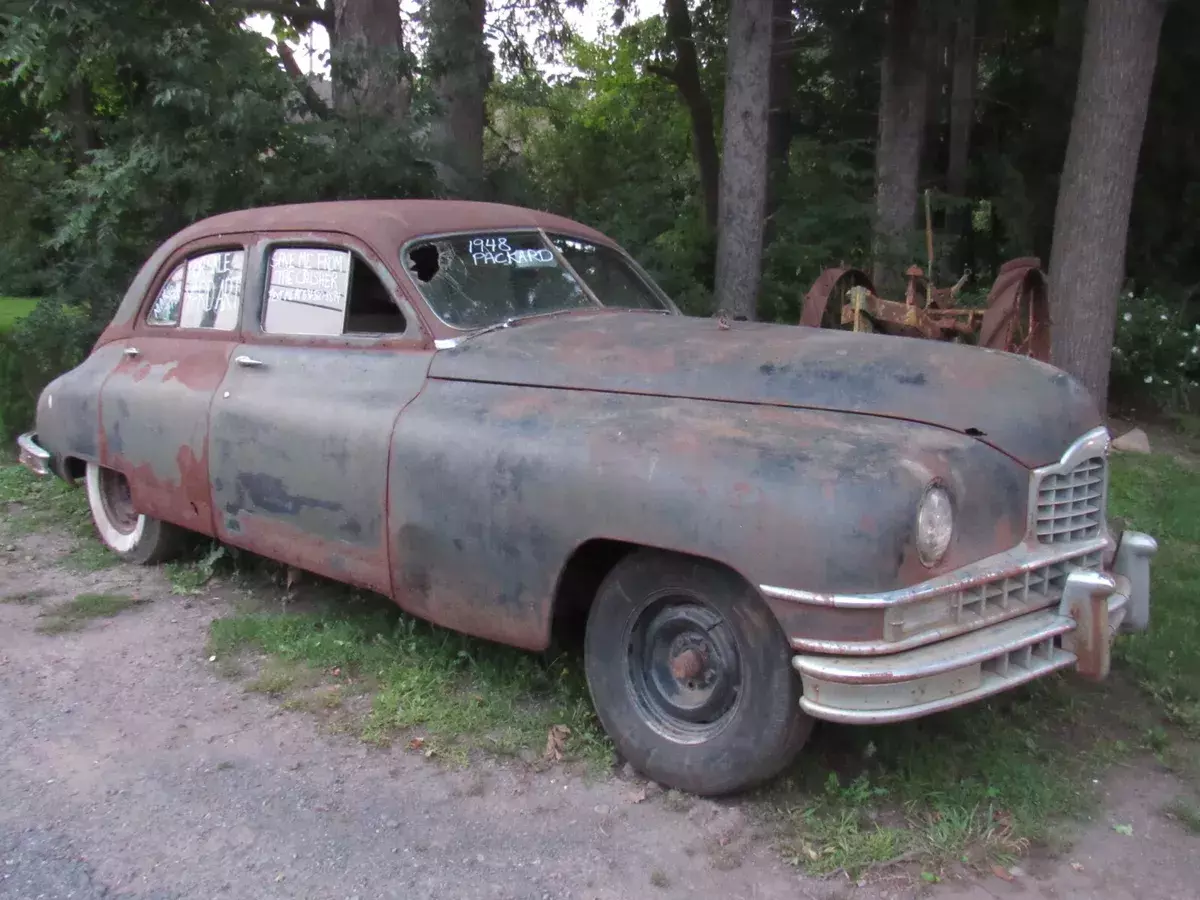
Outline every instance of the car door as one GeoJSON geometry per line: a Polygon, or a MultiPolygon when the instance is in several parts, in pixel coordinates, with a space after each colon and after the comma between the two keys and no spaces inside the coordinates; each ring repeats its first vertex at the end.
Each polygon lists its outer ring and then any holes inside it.
{"type": "Polygon", "coordinates": [[[389,449],[397,417],[422,389],[433,348],[387,269],[365,245],[340,235],[308,236],[301,242],[280,235],[263,241],[256,256],[258,269],[243,318],[244,340],[231,355],[223,383],[215,399],[210,428],[210,465],[219,539],[291,565],[380,592],[390,593],[386,505],[389,449]]]}
{"type": "Polygon", "coordinates": [[[247,245],[238,235],[225,235],[181,248],[162,267],[148,293],[153,299],[141,311],[129,338],[124,340],[120,360],[101,388],[100,411],[101,429],[100,464],[123,473],[129,484],[132,504],[139,512],[210,535],[214,527],[207,463],[207,439],[210,405],[239,338],[247,245]]]}

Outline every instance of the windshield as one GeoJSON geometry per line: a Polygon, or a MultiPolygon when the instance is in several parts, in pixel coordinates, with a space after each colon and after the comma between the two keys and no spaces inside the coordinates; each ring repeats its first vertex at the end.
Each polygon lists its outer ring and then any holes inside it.
{"type": "Polygon", "coordinates": [[[616,250],[573,237],[551,236],[547,238],[537,231],[510,231],[459,235],[416,242],[405,249],[403,263],[435,314],[448,325],[465,330],[485,327],[510,319],[596,305],[593,295],[603,306],[664,310],[668,307],[616,250]]]}

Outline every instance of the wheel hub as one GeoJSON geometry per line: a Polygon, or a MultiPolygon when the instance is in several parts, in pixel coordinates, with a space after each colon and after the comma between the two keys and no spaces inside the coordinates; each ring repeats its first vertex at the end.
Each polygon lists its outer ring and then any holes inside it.
{"type": "Polygon", "coordinates": [[[111,525],[123,534],[131,534],[137,526],[138,514],[133,505],[131,493],[128,481],[121,473],[106,469],[100,474],[100,491],[103,504],[111,525]]]}
{"type": "Polygon", "coordinates": [[[733,633],[720,614],[705,604],[685,598],[666,598],[647,604],[637,617],[631,630],[629,646],[629,685],[636,703],[651,724],[659,730],[672,735],[702,737],[719,729],[737,703],[741,680],[740,656],[733,633]]]}

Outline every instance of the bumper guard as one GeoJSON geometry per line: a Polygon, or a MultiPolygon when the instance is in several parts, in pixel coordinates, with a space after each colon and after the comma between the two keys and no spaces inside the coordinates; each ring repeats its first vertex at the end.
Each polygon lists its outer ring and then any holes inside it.
{"type": "Polygon", "coordinates": [[[869,657],[855,656],[795,655],[792,662],[803,681],[802,709],[817,718],[848,724],[875,724],[906,720],[968,704],[1064,668],[1073,667],[1085,678],[1102,679],[1109,673],[1112,639],[1118,631],[1143,631],[1149,622],[1149,568],[1158,545],[1150,535],[1127,531],[1121,537],[1111,574],[1078,569],[1068,574],[1058,608],[1031,613],[952,638],[897,653],[869,657]]]}
{"type": "Polygon", "coordinates": [[[52,474],[51,461],[51,454],[37,443],[37,435],[31,432],[20,435],[17,441],[20,463],[35,474],[44,477],[52,474]]]}

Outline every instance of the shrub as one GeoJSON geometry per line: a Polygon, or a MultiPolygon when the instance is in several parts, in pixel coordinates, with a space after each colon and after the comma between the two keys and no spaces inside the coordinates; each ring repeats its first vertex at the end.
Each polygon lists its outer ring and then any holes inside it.
{"type": "Polygon", "coordinates": [[[1148,399],[1161,408],[1169,411],[1188,408],[1190,394],[1200,383],[1200,323],[1192,322],[1181,307],[1156,294],[1125,291],[1120,298],[1112,358],[1111,393],[1123,397],[1138,397],[1148,399]]]}
{"type": "Polygon", "coordinates": [[[0,437],[7,441],[22,430],[32,427],[38,397],[45,384],[83,359],[97,335],[86,312],[81,307],[65,305],[53,300],[42,300],[30,314],[19,321],[7,333],[0,333],[0,437]]]}

